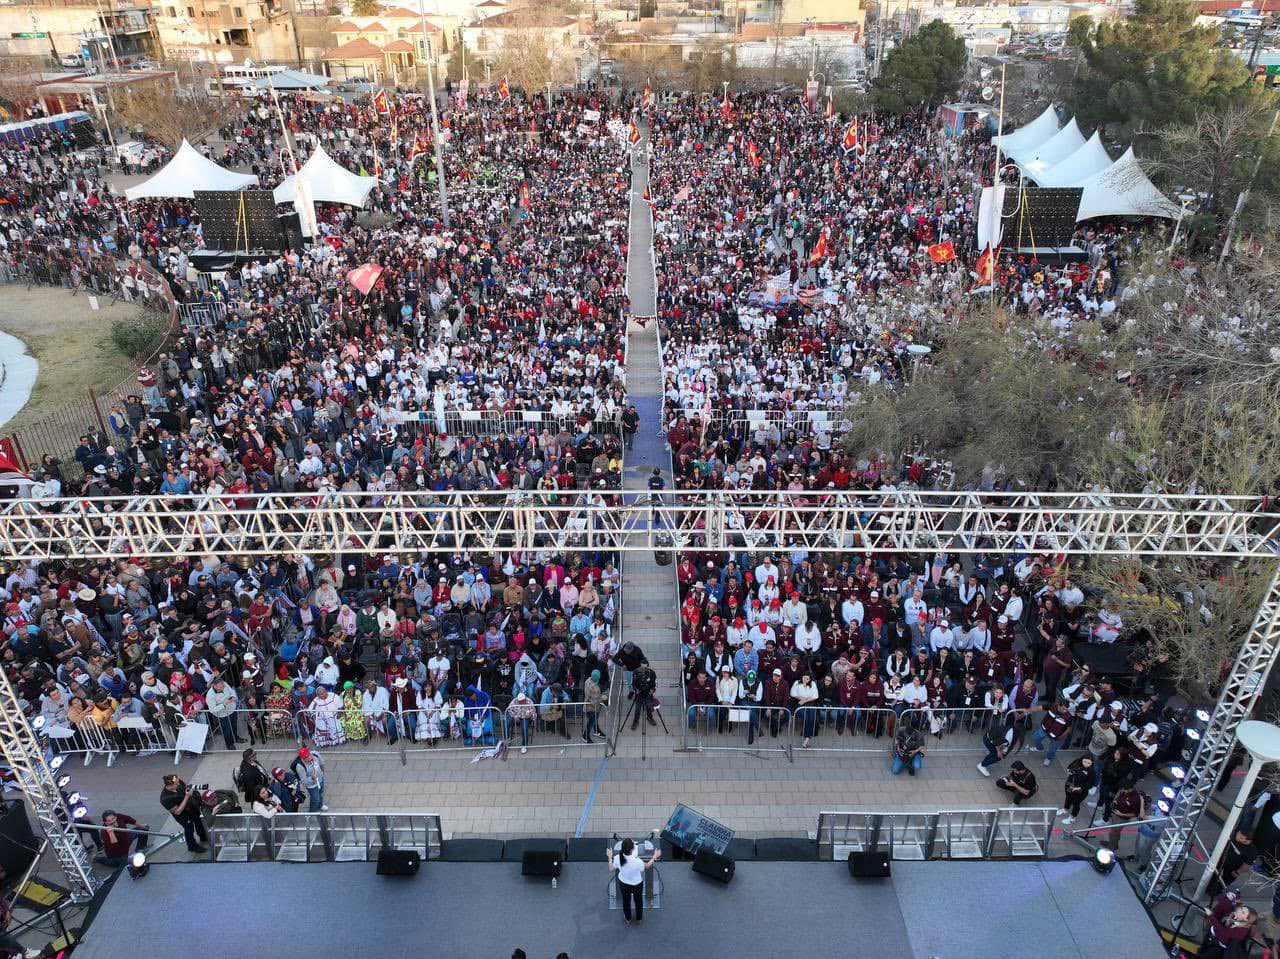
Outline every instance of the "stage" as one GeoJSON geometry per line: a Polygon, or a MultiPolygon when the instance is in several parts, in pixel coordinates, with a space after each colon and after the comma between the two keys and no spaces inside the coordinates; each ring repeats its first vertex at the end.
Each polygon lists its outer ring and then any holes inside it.
{"type": "Polygon", "coordinates": [[[729,886],[692,874],[689,862],[660,862],[664,891],[661,909],[647,911],[642,926],[626,927],[620,912],[607,909],[607,868],[601,863],[567,862],[556,889],[546,880],[524,879],[518,863],[426,862],[416,878],[377,877],[374,863],[201,863],[155,865],[142,880],[119,877],[76,954],[76,959],[164,959],[182,952],[233,956],[261,955],[276,959],[311,959],[330,950],[392,958],[507,959],[518,946],[533,959],[549,959],[564,950],[573,959],[634,959],[686,955],[714,959],[743,959],[763,955],[825,957],[875,956],[896,959],[1088,959],[1101,955],[1159,959],[1166,955],[1152,924],[1119,869],[1101,877],[1088,862],[894,862],[891,880],[852,880],[844,862],[740,862],[729,886]]]}

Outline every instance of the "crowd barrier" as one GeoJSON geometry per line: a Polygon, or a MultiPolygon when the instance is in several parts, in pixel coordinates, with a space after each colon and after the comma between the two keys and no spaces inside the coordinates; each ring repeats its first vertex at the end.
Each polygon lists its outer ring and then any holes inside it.
{"type": "Polygon", "coordinates": [[[223,814],[214,818],[210,832],[210,856],[215,861],[246,862],[258,860],[304,862],[329,861],[376,861],[381,850],[417,851],[423,859],[439,858],[443,839],[439,815],[426,813],[299,813],[278,813],[269,820],[253,813],[223,814]]]}
{"type": "Polygon", "coordinates": [[[779,749],[789,752],[792,740],[792,711],[786,708],[749,705],[689,707],[682,682],[682,692],[684,748],[702,751],[735,750],[740,751],[756,751],[779,749]]]}
{"type": "Polygon", "coordinates": [[[850,853],[881,852],[900,860],[1045,858],[1053,832],[1056,809],[1049,807],[1024,807],[1017,806],[986,810],[963,810],[916,813],[868,811],[820,811],[816,835],[819,859],[842,860],[850,853]]]}
{"type": "Polygon", "coordinates": [[[598,436],[621,437],[620,416],[608,417],[594,415],[582,422],[577,414],[556,415],[549,412],[533,410],[465,410],[447,409],[441,412],[434,410],[405,411],[395,410],[387,411],[387,417],[397,430],[398,435],[410,441],[425,433],[442,432],[454,437],[475,437],[479,438],[522,435],[532,429],[540,433],[565,431],[575,435],[589,427],[589,432],[598,436]]]}

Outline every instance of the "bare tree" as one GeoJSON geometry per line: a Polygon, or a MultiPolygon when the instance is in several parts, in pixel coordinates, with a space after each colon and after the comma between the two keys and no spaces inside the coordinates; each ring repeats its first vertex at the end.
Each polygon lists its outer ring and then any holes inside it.
{"type": "Polygon", "coordinates": [[[529,10],[526,18],[527,24],[518,29],[508,30],[496,54],[493,66],[494,76],[506,76],[510,85],[524,90],[528,96],[544,89],[548,83],[557,86],[573,80],[574,68],[570,47],[563,42],[561,33],[548,25],[545,17],[529,10]]]}
{"type": "Polygon", "coordinates": [[[176,150],[184,139],[196,142],[213,133],[222,121],[225,109],[220,101],[206,95],[198,87],[185,94],[179,93],[167,86],[150,85],[145,88],[116,98],[116,113],[126,125],[159,140],[172,150],[176,150]]]}
{"type": "Polygon", "coordinates": [[[0,116],[7,120],[21,118],[27,106],[37,99],[37,86],[40,76],[37,64],[33,60],[17,57],[0,58],[0,116]]]}

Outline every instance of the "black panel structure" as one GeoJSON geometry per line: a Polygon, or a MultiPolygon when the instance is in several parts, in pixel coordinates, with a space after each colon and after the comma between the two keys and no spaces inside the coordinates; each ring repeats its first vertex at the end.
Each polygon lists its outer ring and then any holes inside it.
{"type": "Polygon", "coordinates": [[[226,251],[281,250],[284,243],[284,231],[277,215],[273,193],[268,190],[244,190],[240,191],[193,191],[203,233],[205,246],[210,249],[226,251]]]}
{"type": "Polygon", "coordinates": [[[1065,188],[1011,187],[1004,193],[1002,222],[1003,232],[1002,246],[1007,249],[1039,249],[1065,247],[1070,245],[1075,229],[1082,193],[1082,188],[1065,188]]]}

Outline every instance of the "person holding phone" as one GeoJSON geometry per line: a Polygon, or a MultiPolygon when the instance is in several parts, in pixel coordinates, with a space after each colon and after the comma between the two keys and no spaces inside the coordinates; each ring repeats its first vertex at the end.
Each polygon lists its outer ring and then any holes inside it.
{"type": "Polygon", "coordinates": [[[606,848],[606,856],[610,873],[616,873],[622,896],[624,919],[628,925],[634,921],[638,923],[643,919],[643,888],[644,872],[653,867],[661,857],[661,850],[656,850],[648,861],[642,860],[637,850],[633,839],[627,837],[622,842],[616,858],[612,847],[606,848]]]}

